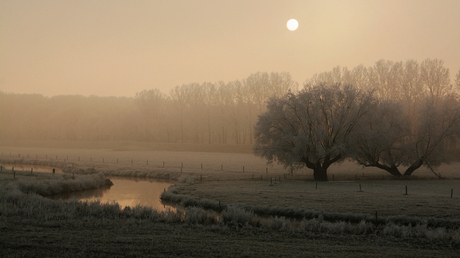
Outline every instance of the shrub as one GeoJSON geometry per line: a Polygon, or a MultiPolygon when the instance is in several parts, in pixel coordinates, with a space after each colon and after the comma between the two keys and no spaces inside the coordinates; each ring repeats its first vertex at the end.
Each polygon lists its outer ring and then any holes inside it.
{"type": "Polygon", "coordinates": [[[186,210],[185,215],[185,219],[184,221],[189,224],[202,225],[213,225],[217,223],[218,221],[218,214],[212,211],[206,211],[200,208],[196,207],[192,207],[187,209],[186,210]]]}
{"type": "Polygon", "coordinates": [[[242,227],[250,225],[251,226],[256,227],[260,227],[261,223],[260,218],[254,215],[254,212],[250,211],[246,211],[245,209],[238,207],[239,206],[229,205],[221,214],[222,222],[225,224],[236,227],[242,227]]]}

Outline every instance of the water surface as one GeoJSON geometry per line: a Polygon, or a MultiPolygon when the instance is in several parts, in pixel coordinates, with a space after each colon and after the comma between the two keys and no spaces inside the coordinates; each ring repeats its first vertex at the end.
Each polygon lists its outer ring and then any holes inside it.
{"type": "MultiPolygon", "coordinates": [[[[48,197],[54,199],[63,199],[65,200],[74,199],[86,201],[94,201],[99,200],[104,203],[115,201],[123,208],[127,206],[134,207],[137,205],[148,206],[158,210],[174,209],[173,204],[161,201],[160,194],[173,184],[167,180],[151,179],[132,177],[112,177],[110,178],[114,185],[108,187],[60,194],[48,197]]],[[[32,168],[34,172],[45,172],[52,173],[54,168],[56,173],[63,173],[62,169],[49,166],[26,164],[1,164],[3,171],[12,171],[13,166],[15,171],[25,171],[29,172],[32,168]]]]}
{"type": "Polygon", "coordinates": [[[161,201],[160,194],[173,184],[168,181],[164,180],[127,177],[112,177],[110,178],[114,185],[107,187],[96,189],[75,192],[55,195],[50,198],[55,199],[72,199],[92,201],[99,200],[104,203],[108,202],[115,201],[123,208],[127,206],[134,207],[137,205],[148,206],[158,210],[165,210],[172,207],[161,201]]]}

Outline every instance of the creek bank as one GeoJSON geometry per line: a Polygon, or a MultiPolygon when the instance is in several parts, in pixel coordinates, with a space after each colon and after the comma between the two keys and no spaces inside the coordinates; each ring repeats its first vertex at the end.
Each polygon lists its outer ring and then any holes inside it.
{"type": "Polygon", "coordinates": [[[382,226],[394,224],[397,225],[414,227],[423,225],[429,228],[444,228],[456,230],[460,229],[460,219],[453,219],[433,218],[406,216],[387,216],[383,217],[376,214],[343,213],[335,212],[331,212],[300,209],[292,207],[288,208],[264,206],[240,204],[236,205],[226,204],[219,201],[204,199],[198,199],[188,195],[180,194],[180,187],[170,187],[167,192],[162,193],[160,198],[165,201],[176,203],[183,207],[197,207],[214,211],[220,213],[231,207],[235,206],[242,210],[249,212],[262,217],[272,217],[276,218],[283,217],[287,219],[301,220],[310,219],[317,219],[327,221],[333,223],[340,223],[342,222],[354,224],[359,224],[363,222],[370,223],[375,226],[382,226]]]}

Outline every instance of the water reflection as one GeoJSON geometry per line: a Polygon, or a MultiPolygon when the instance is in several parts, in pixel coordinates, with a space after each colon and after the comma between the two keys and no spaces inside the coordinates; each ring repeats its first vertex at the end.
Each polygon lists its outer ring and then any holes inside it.
{"type": "Polygon", "coordinates": [[[160,200],[160,196],[163,191],[173,184],[164,180],[145,179],[139,178],[113,177],[109,179],[115,184],[110,187],[69,193],[52,196],[53,199],[72,199],[93,201],[98,200],[104,203],[106,202],[115,201],[123,208],[127,206],[134,207],[138,205],[148,206],[158,210],[175,209],[166,203],[164,203],[160,200]]]}

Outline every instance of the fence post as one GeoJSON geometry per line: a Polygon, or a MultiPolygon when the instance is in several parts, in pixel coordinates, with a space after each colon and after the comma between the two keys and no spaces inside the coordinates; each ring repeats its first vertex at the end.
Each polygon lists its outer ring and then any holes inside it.
{"type": "Polygon", "coordinates": [[[203,164],[201,162],[201,169],[203,169],[203,164]]]}
{"type": "Polygon", "coordinates": [[[405,185],[405,194],[403,195],[408,195],[408,192],[407,185],[405,185]]]}
{"type": "Polygon", "coordinates": [[[453,189],[451,189],[451,198],[453,198],[453,189]]]}
{"type": "Polygon", "coordinates": [[[243,165],[243,174],[245,171],[245,167],[243,165]]]}
{"type": "Polygon", "coordinates": [[[315,189],[317,189],[318,183],[316,180],[315,184],[316,182],[315,189]]]}
{"type": "Polygon", "coordinates": [[[31,175],[33,172],[33,168],[31,168],[31,175]]]}
{"type": "Polygon", "coordinates": [[[223,165],[221,165],[221,172],[223,169],[223,165]]]}
{"type": "Polygon", "coordinates": [[[15,180],[15,174],[14,167],[12,167],[13,177],[15,180]]]}

